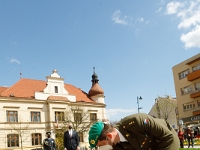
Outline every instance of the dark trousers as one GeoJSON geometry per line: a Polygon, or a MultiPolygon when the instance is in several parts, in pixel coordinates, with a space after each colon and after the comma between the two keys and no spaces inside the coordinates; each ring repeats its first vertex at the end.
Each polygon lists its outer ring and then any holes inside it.
{"type": "Polygon", "coordinates": [[[194,146],[194,142],[193,137],[187,137],[188,144],[188,148],[189,148],[191,144],[192,148],[194,146]]]}
{"type": "Polygon", "coordinates": [[[180,148],[184,148],[184,140],[180,139],[179,138],[180,142],[180,148]]]}

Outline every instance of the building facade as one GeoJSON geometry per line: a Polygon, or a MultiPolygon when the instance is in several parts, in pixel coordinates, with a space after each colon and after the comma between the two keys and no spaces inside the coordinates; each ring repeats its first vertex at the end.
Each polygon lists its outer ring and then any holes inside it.
{"type": "MultiPolygon", "coordinates": [[[[104,92],[101,88],[98,82],[98,77],[94,70],[92,77],[92,84],[91,88],[88,93],[81,90],[81,89],[69,84],[64,84],[64,79],[59,76],[57,70],[53,70],[52,74],[46,77],[46,81],[31,79],[21,79],[11,87],[0,87],[0,115],[1,113],[0,122],[0,150],[10,149],[21,149],[21,147],[28,150],[28,149],[32,150],[42,148],[42,143],[45,138],[45,134],[48,130],[52,132],[52,137],[55,138],[55,128],[59,128],[61,124],[65,119],[65,117],[67,111],[73,108],[78,107],[85,110],[89,114],[88,121],[89,122],[92,120],[101,120],[106,117],[104,97],[104,92]]],[[[83,132],[80,137],[82,145],[86,146],[88,142],[88,132],[83,132]]],[[[71,119],[74,121],[83,113],[74,111],[79,115],[71,119]]]]}
{"type": "Polygon", "coordinates": [[[166,119],[169,123],[174,129],[178,129],[178,124],[176,116],[177,101],[176,98],[169,97],[165,96],[167,97],[160,97],[155,99],[155,102],[153,106],[148,114],[157,118],[159,118],[166,119]]]}
{"type": "Polygon", "coordinates": [[[172,68],[174,80],[176,94],[178,107],[178,116],[177,114],[178,119],[182,122],[184,126],[195,124],[199,124],[200,122],[200,53],[176,65],[172,68]]]}

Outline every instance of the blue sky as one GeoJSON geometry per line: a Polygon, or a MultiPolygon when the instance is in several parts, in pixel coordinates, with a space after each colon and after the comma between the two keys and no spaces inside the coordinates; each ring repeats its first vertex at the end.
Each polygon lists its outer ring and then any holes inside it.
{"type": "Polygon", "coordinates": [[[124,1],[118,0],[113,1],[103,0],[99,1],[89,0],[80,1],[70,0],[42,0],[17,0],[1,0],[0,3],[0,76],[0,86],[11,86],[19,80],[20,67],[24,78],[43,80],[51,74],[53,69],[57,69],[60,76],[65,79],[65,83],[68,83],[80,88],[87,93],[91,87],[91,76],[93,73],[93,66],[99,78],[99,83],[105,93],[106,110],[110,120],[117,120],[130,114],[137,113],[137,96],[142,96],[143,100],[139,102],[142,108],[141,112],[148,113],[154,103],[155,98],[159,96],[170,95],[176,98],[172,70],[173,66],[199,53],[200,49],[200,0],[185,1],[157,0],[152,1],[140,0],[128,0],[124,1]]]}

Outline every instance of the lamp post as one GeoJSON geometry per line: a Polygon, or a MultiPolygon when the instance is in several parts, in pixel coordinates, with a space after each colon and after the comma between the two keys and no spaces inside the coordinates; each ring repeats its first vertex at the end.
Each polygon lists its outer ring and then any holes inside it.
{"type": "Polygon", "coordinates": [[[139,113],[141,112],[139,110],[143,108],[141,107],[139,107],[139,100],[143,100],[142,99],[141,95],[140,97],[137,97],[138,110],[138,114],[139,113]]]}

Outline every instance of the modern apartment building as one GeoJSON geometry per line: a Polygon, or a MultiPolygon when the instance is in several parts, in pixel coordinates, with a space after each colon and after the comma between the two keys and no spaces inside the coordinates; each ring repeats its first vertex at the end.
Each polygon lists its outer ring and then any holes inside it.
{"type": "Polygon", "coordinates": [[[184,125],[195,124],[199,124],[200,122],[200,53],[176,65],[172,68],[173,72],[175,88],[177,100],[178,108],[178,116],[177,116],[179,120],[182,120],[184,125]]]}
{"type": "MultiPolygon", "coordinates": [[[[40,80],[22,78],[16,83],[10,87],[0,87],[0,150],[13,149],[21,149],[22,146],[24,150],[35,150],[42,147],[42,143],[45,137],[45,133],[48,131],[52,131],[52,137],[55,138],[55,128],[58,129],[60,128],[61,124],[65,119],[66,112],[70,109],[78,107],[82,109],[72,111],[75,113],[72,122],[82,117],[82,113],[83,109],[87,111],[89,115],[88,122],[96,120],[101,120],[106,117],[104,97],[104,92],[101,88],[98,82],[98,77],[94,70],[92,77],[92,84],[91,88],[88,93],[81,90],[81,89],[69,84],[64,83],[64,79],[59,76],[57,70],[53,70],[52,74],[46,77],[46,81],[40,80]]],[[[88,144],[88,132],[84,132],[79,135],[81,143],[85,146],[88,144]]]]}

